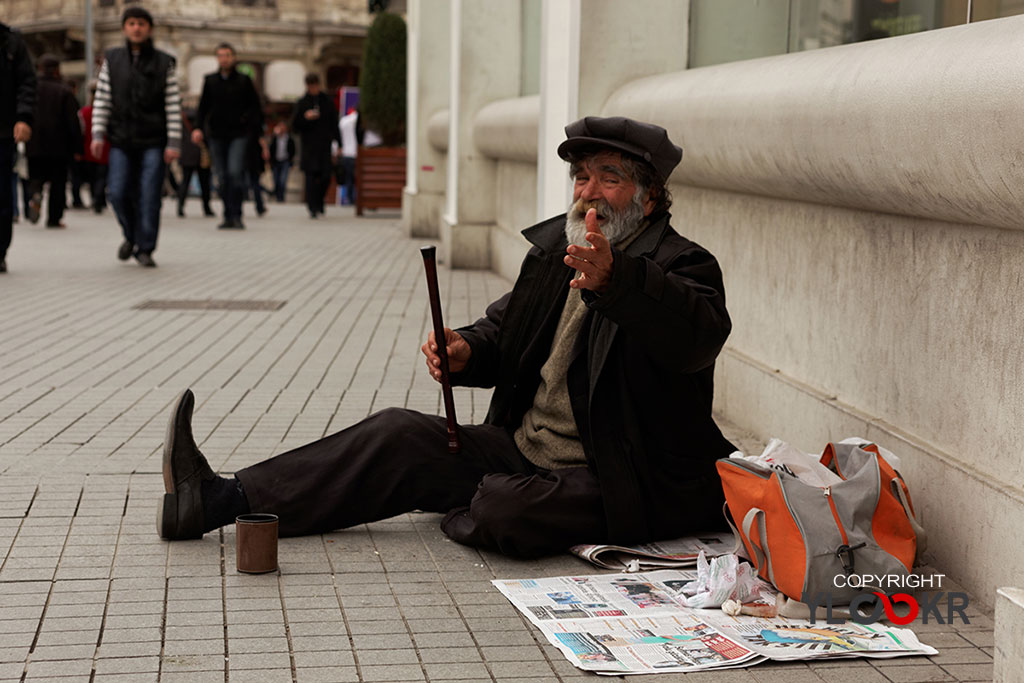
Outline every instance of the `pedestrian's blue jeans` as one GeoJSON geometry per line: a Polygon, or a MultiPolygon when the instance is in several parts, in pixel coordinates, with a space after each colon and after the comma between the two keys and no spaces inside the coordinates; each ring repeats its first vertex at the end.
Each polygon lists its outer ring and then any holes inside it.
{"type": "Polygon", "coordinates": [[[288,177],[291,164],[285,160],[280,162],[272,162],[272,172],[274,184],[274,188],[275,196],[278,202],[284,202],[288,177]]]}
{"type": "Polygon", "coordinates": [[[209,147],[214,173],[216,174],[218,191],[224,204],[224,219],[230,221],[240,221],[242,216],[242,204],[247,188],[246,160],[248,141],[246,137],[234,138],[209,138],[209,147]]]}
{"type": "Polygon", "coordinates": [[[108,175],[108,194],[110,203],[121,226],[126,240],[136,246],[138,252],[152,252],[156,247],[159,225],[162,187],[165,175],[164,152],[163,147],[153,147],[138,149],[110,148],[108,175]]]}

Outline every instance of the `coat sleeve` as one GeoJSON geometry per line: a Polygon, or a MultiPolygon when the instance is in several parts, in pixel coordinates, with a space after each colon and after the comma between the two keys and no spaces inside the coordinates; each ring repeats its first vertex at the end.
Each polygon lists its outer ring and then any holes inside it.
{"type": "Polygon", "coordinates": [[[14,64],[14,77],[16,85],[15,92],[16,101],[15,112],[15,121],[24,122],[30,126],[34,125],[34,113],[36,101],[36,93],[37,79],[31,58],[23,41],[19,36],[15,47],[14,64]]]}
{"type": "Polygon", "coordinates": [[[263,135],[264,129],[264,114],[259,95],[251,78],[246,77],[248,85],[247,89],[248,91],[249,107],[251,112],[250,117],[251,118],[250,133],[257,136],[263,135]]]}
{"type": "Polygon", "coordinates": [[[451,374],[452,385],[490,388],[496,385],[500,364],[500,356],[498,348],[498,338],[502,320],[511,295],[510,291],[487,307],[484,316],[471,325],[454,330],[466,340],[472,350],[469,362],[461,372],[451,374]]]}
{"type": "Polygon", "coordinates": [[[102,142],[106,139],[108,124],[112,106],[112,93],[111,89],[109,59],[105,59],[101,67],[96,92],[93,100],[91,136],[93,140],[102,142]]]}
{"type": "Polygon", "coordinates": [[[335,109],[332,101],[330,107],[330,120],[334,122],[332,129],[332,139],[337,142],[338,148],[340,149],[342,143],[339,124],[340,118],[338,113],[335,109]]]}
{"type": "Polygon", "coordinates": [[[182,144],[182,127],[181,100],[176,71],[176,62],[172,59],[165,78],[165,115],[167,123],[168,148],[180,151],[182,144]]]}
{"type": "Polygon", "coordinates": [[[212,96],[210,83],[209,79],[204,79],[203,86],[197,111],[195,122],[195,129],[202,131],[206,136],[206,125],[210,112],[212,96]]]}
{"type": "Polygon", "coordinates": [[[303,133],[307,127],[308,122],[304,116],[305,112],[310,108],[308,98],[302,98],[297,102],[292,122],[292,129],[300,133],[303,133]]]}
{"type": "Polygon", "coordinates": [[[614,322],[661,367],[673,372],[692,373],[705,368],[714,362],[731,330],[731,323],[726,307],[721,271],[715,257],[693,244],[678,254],[666,268],[646,257],[629,255],[614,249],[612,283],[602,296],[586,290],[583,297],[588,306],[614,322]]]}
{"type": "Polygon", "coordinates": [[[70,147],[70,155],[79,155],[83,153],[83,143],[82,126],[78,111],[78,102],[69,89],[64,97],[64,125],[68,131],[70,147]]]}

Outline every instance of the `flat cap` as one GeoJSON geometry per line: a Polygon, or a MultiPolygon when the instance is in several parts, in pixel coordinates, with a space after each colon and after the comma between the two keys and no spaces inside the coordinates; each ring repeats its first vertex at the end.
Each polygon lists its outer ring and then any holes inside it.
{"type": "Polygon", "coordinates": [[[593,150],[597,148],[609,148],[629,153],[651,164],[661,179],[665,181],[682,158],[683,150],[671,142],[665,129],[659,126],[623,117],[602,117],[588,116],[571,123],[564,128],[568,138],[559,145],[557,152],[562,159],[568,160],[570,154],[593,150]]]}

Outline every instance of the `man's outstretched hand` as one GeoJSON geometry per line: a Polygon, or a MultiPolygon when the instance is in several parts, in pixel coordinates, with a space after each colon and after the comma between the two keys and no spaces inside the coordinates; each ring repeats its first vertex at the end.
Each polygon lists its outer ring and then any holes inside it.
{"type": "Polygon", "coordinates": [[[598,222],[596,209],[590,208],[585,215],[585,223],[587,231],[585,238],[593,246],[587,247],[569,244],[564,261],[568,266],[580,271],[580,275],[571,281],[570,287],[577,289],[587,289],[600,294],[606,291],[611,281],[613,262],[613,256],[609,242],[600,229],[598,222]]]}
{"type": "MultiPolygon", "coordinates": [[[[444,329],[449,368],[450,372],[458,372],[464,369],[472,353],[472,349],[461,335],[446,327],[444,329]]],[[[437,381],[441,380],[440,357],[437,352],[437,346],[434,332],[431,331],[421,349],[426,358],[426,362],[431,376],[437,381]]]]}

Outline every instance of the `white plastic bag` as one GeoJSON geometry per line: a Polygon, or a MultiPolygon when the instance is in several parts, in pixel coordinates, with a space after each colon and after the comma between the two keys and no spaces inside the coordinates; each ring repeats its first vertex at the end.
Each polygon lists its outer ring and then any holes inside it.
{"type": "Polygon", "coordinates": [[[741,458],[766,468],[786,472],[800,479],[809,485],[823,488],[835,485],[842,481],[840,477],[819,462],[820,457],[805,453],[788,444],[776,438],[772,438],[759,456],[746,456],[738,451],[731,454],[729,458],[741,458]]]}
{"type": "Polygon", "coordinates": [[[684,600],[686,607],[699,608],[712,608],[721,606],[726,600],[732,599],[741,602],[747,601],[756,595],[758,578],[749,564],[740,562],[735,554],[728,554],[713,558],[709,564],[702,549],[699,554],[697,561],[698,578],[684,587],[683,591],[688,597],[684,600]]]}

